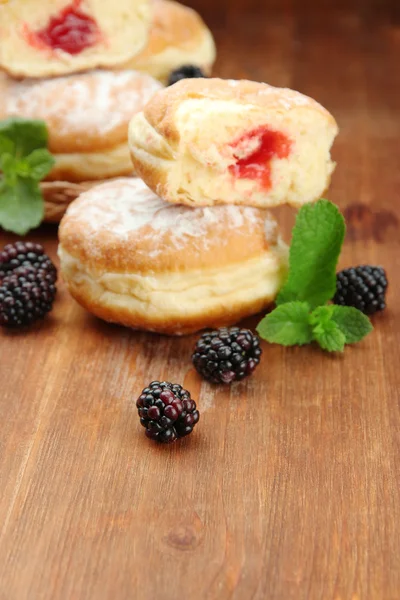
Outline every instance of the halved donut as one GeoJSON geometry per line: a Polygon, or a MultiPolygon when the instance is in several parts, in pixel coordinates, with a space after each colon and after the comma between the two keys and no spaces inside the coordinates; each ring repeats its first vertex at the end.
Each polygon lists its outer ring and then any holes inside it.
{"type": "Polygon", "coordinates": [[[13,0],[0,5],[0,67],[12,75],[18,77],[51,77],[99,67],[109,67],[128,60],[140,51],[146,45],[151,16],[151,2],[147,0],[120,0],[116,3],[105,0],[13,0]]]}
{"type": "Polygon", "coordinates": [[[244,204],[262,207],[270,207],[285,203],[297,206],[318,199],[328,186],[334,166],[330,156],[330,149],[338,130],[335,120],[328,111],[315,101],[293,90],[273,87],[263,83],[214,79],[186,79],[157,93],[142,111],[131,120],[129,131],[129,144],[135,170],[153,191],[170,202],[194,206],[219,204],[244,204]]]}

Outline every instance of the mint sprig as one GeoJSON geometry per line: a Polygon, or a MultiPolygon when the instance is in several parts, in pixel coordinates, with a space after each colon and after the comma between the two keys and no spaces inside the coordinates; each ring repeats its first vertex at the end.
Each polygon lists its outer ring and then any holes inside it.
{"type": "Polygon", "coordinates": [[[298,214],[293,232],[289,256],[289,272],[286,282],[277,298],[277,307],[258,324],[257,331],[262,338],[272,343],[277,343],[285,346],[302,345],[315,341],[325,350],[333,352],[342,352],[346,344],[356,343],[365,337],[373,329],[370,321],[362,312],[355,308],[326,304],[333,297],[336,289],[336,268],[344,238],[345,226],[343,217],[335,205],[326,200],[322,199],[312,205],[308,204],[302,207],[298,214]]]}
{"type": "Polygon", "coordinates": [[[39,183],[51,170],[55,161],[51,154],[47,149],[48,134],[46,125],[43,121],[23,119],[15,117],[0,122],[0,226],[19,235],[23,235],[40,224],[44,215],[44,203],[40,188],[39,183]]]}

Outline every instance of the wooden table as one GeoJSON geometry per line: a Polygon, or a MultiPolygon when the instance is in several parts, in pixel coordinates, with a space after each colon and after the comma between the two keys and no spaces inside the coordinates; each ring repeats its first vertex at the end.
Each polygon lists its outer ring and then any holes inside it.
{"type": "MultiPolygon", "coordinates": [[[[62,284],[52,317],[25,334],[0,334],[1,354],[0,441],[0,600],[192,600],[205,599],[262,600],[400,600],[400,320],[399,236],[400,20],[396,2],[271,2],[268,11],[263,1],[203,2],[203,13],[214,30],[219,47],[218,74],[227,77],[247,77],[298,89],[320,100],[336,116],[342,130],[333,152],[339,164],[328,196],[344,210],[349,228],[341,265],[378,262],[386,267],[390,282],[387,311],[374,319],[375,332],[364,342],[335,357],[311,347],[288,349],[265,344],[262,364],[252,378],[231,387],[213,387],[201,381],[189,364],[193,338],[174,339],[137,333],[96,321],[71,300],[62,284]],[[147,381],[161,378],[183,383],[198,400],[202,418],[193,436],[171,447],[156,447],[144,437],[133,403],[147,381]]],[[[43,241],[53,257],[56,251],[56,228],[47,227],[30,237],[43,241]]],[[[13,238],[2,234],[2,242],[13,238]]]]}

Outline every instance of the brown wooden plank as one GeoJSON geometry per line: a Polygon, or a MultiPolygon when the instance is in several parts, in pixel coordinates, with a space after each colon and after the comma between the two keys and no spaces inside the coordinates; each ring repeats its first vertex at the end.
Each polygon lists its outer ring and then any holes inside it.
{"type": "MultiPolygon", "coordinates": [[[[329,195],[346,212],[348,233],[341,264],[382,263],[388,270],[390,282],[387,311],[374,319],[375,331],[365,342],[347,350],[343,357],[330,357],[313,348],[289,349],[265,345],[262,365],[251,379],[223,390],[200,381],[189,363],[194,337],[176,339],[136,333],[96,321],[73,302],[62,285],[52,318],[25,335],[0,333],[0,422],[0,600],[126,600],[229,598],[236,600],[400,600],[400,453],[399,284],[398,280],[400,159],[399,155],[400,73],[397,66],[400,53],[399,14],[394,1],[311,2],[244,0],[216,3],[209,0],[195,0],[214,29],[220,50],[217,72],[226,77],[251,77],[275,84],[293,86],[316,97],[336,115],[342,130],[334,149],[338,166],[329,195]],[[199,401],[201,421],[192,437],[167,449],[154,446],[143,435],[133,403],[148,380],[164,377],[185,384],[199,401]]],[[[43,240],[55,257],[55,228],[44,228],[32,237],[43,240]]],[[[283,212],[286,229],[294,216],[283,212]]]]}

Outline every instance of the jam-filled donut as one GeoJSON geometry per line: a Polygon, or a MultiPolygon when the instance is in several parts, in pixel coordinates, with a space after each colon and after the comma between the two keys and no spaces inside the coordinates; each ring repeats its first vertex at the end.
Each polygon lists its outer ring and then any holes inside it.
{"type": "Polygon", "coordinates": [[[146,45],[151,16],[151,2],[147,0],[119,0],[115,2],[107,0],[12,0],[5,3],[0,3],[0,67],[16,77],[48,77],[66,74],[99,67],[109,67],[128,60],[140,51],[146,45]]]}
{"type": "Polygon", "coordinates": [[[139,179],[121,179],[114,182],[97,186],[84,193],[70,205],[60,224],[59,235],[59,254],[63,278],[71,293],[80,304],[102,319],[134,328],[176,335],[186,334],[203,328],[235,323],[243,317],[256,313],[265,308],[275,297],[286,274],[287,248],[280,240],[275,222],[265,211],[251,207],[221,206],[194,209],[168,204],[158,197],[139,179]]]}
{"type": "Polygon", "coordinates": [[[153,190],[167,201],[195,206],[221,203],[242,204],[265,207],[286,203],[296,206],[318,199],[328,186],[334,165],[330,157],[330,149],[338,130],[334,118],[317,102],[293,90],[277,88],[261,83],[215,79],[186,79],[157,93],[145,108],[133,118],[130,124],[129,143],[135,170],[153,190]]]}
{"type": "Polygon", "coordinates": [[[193,65],[201,68],[205,74],[209,75],[216,56],[215,44],[211,33],[198,13],[190,8],[172,0],[154,0],[153,9],[153,20],[150,28],[148,41],[144,49],[122,66],[126,68],[130,68],[149,73],[154,77],[165,83],[173,70],[185,65],[193,65]]]}
{"type": "Polygon", "coordinates": [[[63,186],[67,193],[65,198],[70,198],[75,186],[71,184],[101,180],[134,173],[129,153],[127,135],[129,120],[136,112],[140,111],[156,91],[161,88],[161,84],[148,75],[130,70],[118,72],[104,71],[94,71],[44,80],[29,79],[18,81],[0,73],[0,119],[16,116],[45,120],[49,135],[49,148],[55,158],[55,165],[47,178],[47,182],[57,182],[54,186],[46,185],[46,199],[51,200],[51,190],[56,194],[54,200],[62,202],[60,194],[63,186]]]}

